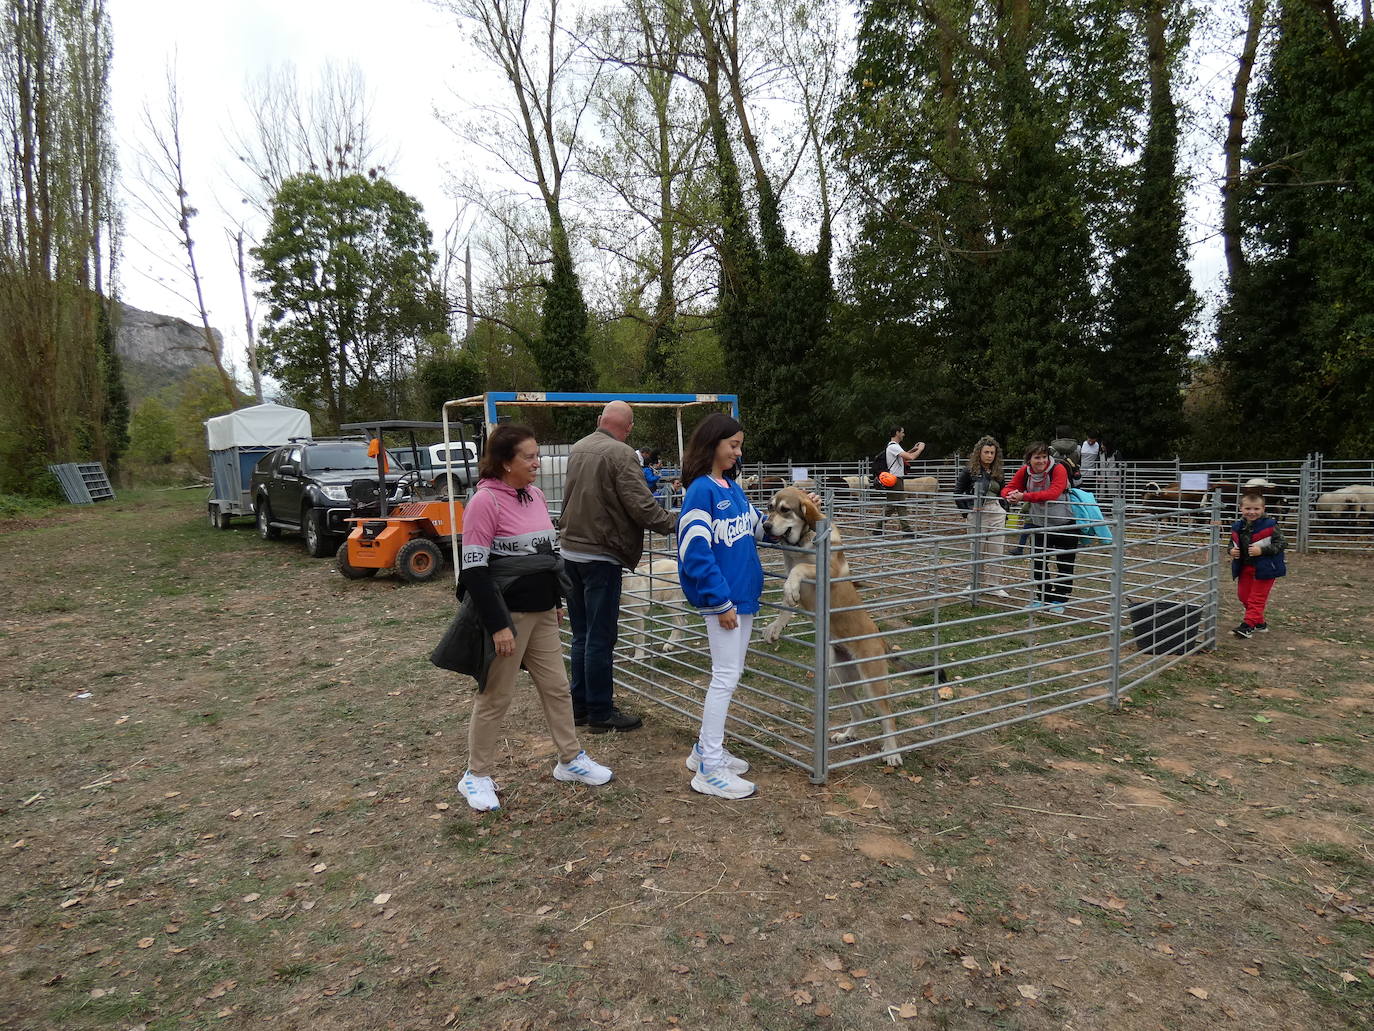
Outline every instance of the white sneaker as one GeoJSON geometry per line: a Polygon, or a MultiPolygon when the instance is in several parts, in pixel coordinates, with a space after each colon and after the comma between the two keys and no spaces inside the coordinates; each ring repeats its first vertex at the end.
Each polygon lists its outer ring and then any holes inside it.
{"type": "Polygon", "coordinates": [[[702,768],[697,771],[690,784],[691,788],[698,793],[734,800],[747,798],[755,793],[757,785],[742,778],[725,766],[721,766],[711,770],[702,768]]]}
{"type": "MultiPolygon", "coordinates": [[[[734,755],[727,750],[722,749],[723,763],[726,769],[735,774],[742,774],[748,771],[750,767],[747,761],[734,755]]],[[[695,773],[701,768],[702,754],[699,741],[698,741],[685,761],[685,765],[688,770],[695,773]]]]}
{"type": "Polygon", "coordinates": [[[475,777],[470,770],[465,772],[458,785],[458,790],[465,798],[472,809],[479,812],[495,810],[501,808],[496,793],[496,786],[492,777],[475,777]]]}
{"type": "Polygon", "coordinates": [[[591,759],[584,750],[580,752],[574,759],[566,763],[558,762],[553,769],[553,777],[557,780],[567,782],[575,782],[593,786],[603,785],[613,779],[613,771],[591,759]]]}
{"type": "Polygon", "coordinates": [[[1066,616],[1066,609],[1063,603],[1048,605],[1048,611],[1057,616],[1066,616]]]}

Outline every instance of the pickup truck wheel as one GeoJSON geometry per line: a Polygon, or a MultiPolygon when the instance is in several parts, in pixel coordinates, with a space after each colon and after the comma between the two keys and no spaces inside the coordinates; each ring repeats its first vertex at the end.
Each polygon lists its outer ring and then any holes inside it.
{"type": "Polygon", "coordinates": [[[264,498],[258,500],[255,510],[255,517],[258,535],[264,540],[272,540],[280,537],[280,530],[272,525],[272,514],[269,502],[264,498]]]}
{"type": "Polygon", "coordinates": [[[353,565],[349,560],[347,539],[345,540],[336,552],[335,561],[336,567],[341,575],[350,580],[359,580],[374,576],[379,571],[374,567],[361,567],[353,565]]]}
{"type": "Polygon", "coordinates": [[[327,530],[324,524],[325,514],[317,510],[306,509],[302,513],[301,523],[305,539],[306,550],[312,558],[332,558],[338,548],[338,543],[327,530]]]}
{"type": "Polygon", "coordinates": [[[435,485],[441,495],[461,501],[463,488],[462,482],[458,477],[450,475],[440,476],[435,485]]]}
{"type": "Polygon", "coordinates": [[[443,565],[443,555],[437,545],[426,538],[416,538],[403,545],[398,551],[396,561],[396,571],[403,580],[412,583],[428,582],[438,575],[443,565]]]}

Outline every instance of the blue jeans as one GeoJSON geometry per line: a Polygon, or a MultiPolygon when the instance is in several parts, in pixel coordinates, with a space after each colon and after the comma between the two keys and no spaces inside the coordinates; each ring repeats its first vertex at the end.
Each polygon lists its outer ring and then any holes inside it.
{"type": "Polygon", "coordinates": [[[574,716],[585,716],[594,722],[608,718],[613,710],[613,654],[617,639],[621,592],[621,567],[615,562],[586,562],[566,561],[565,566],[573,588],[567,600],[572,631],[570,691],[574,716]]]}

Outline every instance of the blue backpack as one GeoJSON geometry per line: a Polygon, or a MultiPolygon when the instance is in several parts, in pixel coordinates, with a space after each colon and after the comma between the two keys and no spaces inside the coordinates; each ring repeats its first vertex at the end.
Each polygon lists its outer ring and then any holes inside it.
{"type": "Polygon", "coordinates": [[[1080,527],[1081,532],[1086,536],[1094,537],[1106,542],[1112,541],[1113,537],[1110,527],[1101,523],[1104,516],[1094,495],[1090,492],[1078,487],[1069,487],[1062,496],[1068,504],[1075,522],[1082,524],[1087,523],[1095,523],[1099,525],[1089,525],[1080,527]]]}

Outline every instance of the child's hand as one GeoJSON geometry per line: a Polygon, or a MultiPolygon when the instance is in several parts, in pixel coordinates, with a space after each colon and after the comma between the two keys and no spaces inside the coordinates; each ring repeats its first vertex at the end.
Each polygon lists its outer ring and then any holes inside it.
{"type": "Polygon", "coordinates": [[[1232,559],[1236,559],[1240,557],[1240,553],[1238,547],[1232,547],[1229,552],[1229,554],[1232,559]]]}
{"type": "Polygon", "coordinates": [[[1248,551],[1248,554],[1253,557],[1263,554],[1261,545],[1257,544],[1251,544],[1248,551]]]}

